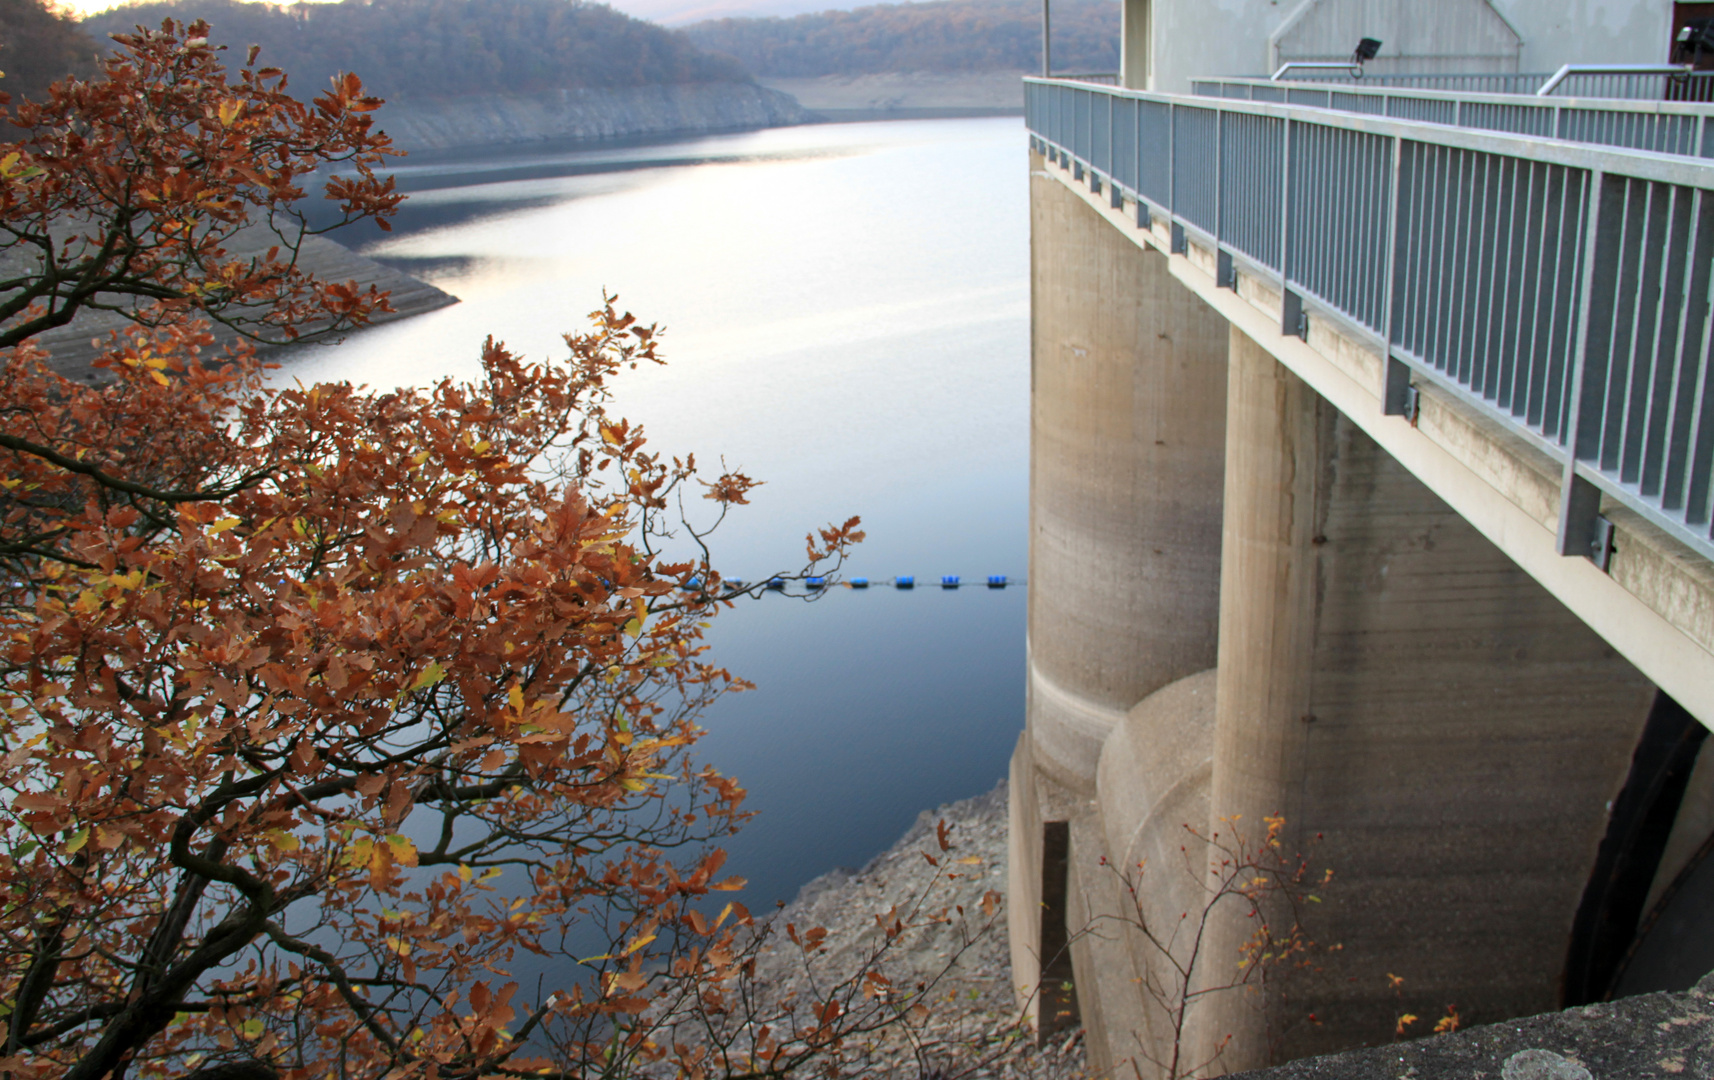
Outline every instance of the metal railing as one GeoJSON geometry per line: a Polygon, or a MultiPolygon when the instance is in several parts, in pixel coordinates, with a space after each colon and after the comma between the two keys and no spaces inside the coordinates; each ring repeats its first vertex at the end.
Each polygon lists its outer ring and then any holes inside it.
{"type": "Polygon", "coordinates": [[[1348,63],[1333,63],[1321,70],[1292,70],[1289,81],[1326,83],[1383,88],[1530,95],[1546,92],[1558,96],[1655,101],[1714,101],[1714,72],[1688,72],[1679,65],[1569,65],[1553,73],[1354,73],[1348,63]]]}
{"type": "Polygon", "coordinates": [[[1051,77],[1058,80],[1091,83],[1105,85],[1118,85],[1120,81],[1120,72],[1088,72],[1086,73],[1057,73],[1051,77]]]}
{"type": "Polygon", "coordinates": [[[1605,559],[1600,492],[1635,510],[1709,558],[1714,550],[1714,165],[1698,160],[1263,102],[1158,94],[1028,78],[1025,120],[1037,147],[1091,185],[1138,199],[1139,225],[1167,218],[1176,252],[1195,234],[1217,251],[1218,286],[1234,287],[1238,267],[1277,285],[1285,299],[1282,333],[1305,333],[1305,310],[1375,344],[1387,357],[1383,403],[1390,415],[1414,411],[1413,379],[1438,385],[1505,423],[1556,459],[1564,469],[1560,551],[1605,559]]]}
{"type": "Polygon", "coordinates": [[[1575,98],[1443,90],[1402,89],[1365,83],[1330,87],[1324,82],[1295,81],[1282,83],[1260,78],[1212,78],[1193,81],[1193,93],[1202,97],[1276,102],[1463,127],[1695,157],[1714,158],[1714,107],[1690,101],[1649,101],[1603,98],[1575,98]]]}

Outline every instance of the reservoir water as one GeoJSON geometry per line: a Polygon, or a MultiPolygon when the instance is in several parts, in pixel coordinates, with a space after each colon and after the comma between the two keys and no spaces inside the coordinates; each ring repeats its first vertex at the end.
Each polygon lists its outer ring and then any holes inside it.
{"type": "MultiPolygon", "coordinates": [[[[805,532],[857,513],[868,533],[846,575],[1022,579],[1026,569],[1028,434],[1028,216],[1024,129],[1017,118],[809,126],[644,146],[406,160],[396,171],[411,195],[392,232],[341,238],[462,298],[460,304],[289,355],[282,375],[307,381],[344,379],[381,388],[477,374],[480,345],[489,333],[530,357],[554,356],[608,289],[643,320],[662,323],[668,367],[624,375],[615,410],[644,424],[656,449],[740,467],[767,483],[716,535],[716,559],[725,574],[752,580],[801,565],[805,532]]],[[[706,714],[700,756],[745,784],[758,817],[728,846],[731,870],[750,879],[743,900],[762,909],[832,867],[859,865],[897,839],[921,809],[988,790],[1001,777],[1024,718],[1024,590],[915,588],[836,591],[812,603],[771,595],[720,615],[711,636],[715,660],[757,685],[706,714]]]]}

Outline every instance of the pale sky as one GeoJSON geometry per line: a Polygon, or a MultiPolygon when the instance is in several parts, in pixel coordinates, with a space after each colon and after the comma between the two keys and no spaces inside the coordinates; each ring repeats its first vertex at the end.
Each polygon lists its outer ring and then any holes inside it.
{"type": "MultiPolygon", "coordinates": [[[[726,16],[783,15],[834,9],[849,9],[879,0],[612,0],[611,7],[630,15],[670,25],[679,25],[707,18],[726,16]]],[[[60,0],[59,6],[87,15],[119,6],[115,0],[60,0]]]]}

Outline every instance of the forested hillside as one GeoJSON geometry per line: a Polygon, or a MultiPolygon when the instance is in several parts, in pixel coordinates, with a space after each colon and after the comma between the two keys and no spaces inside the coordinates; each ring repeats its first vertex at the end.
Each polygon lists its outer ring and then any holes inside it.
{"type": "Polygon", "coordinates": [[[100,47],[95,40],[82,30],[74,17],[50,10],[39,0],[0,0],[0,70],[6,74],[0,81],[0,89],[17,99],[22,97],[39,98],[50,84],[68,74],[86,76],[93,73],[100,47]]]}
{"type": "MultiPolygon", "coordinates": [[[[757,76],[791,78],[900,72],[1040,71],[1041,61],[1041,0],[932,0],[922,3],[889,4],[781,18],[728,18],[692,24],[684,32],[702,49],[731,55],[757,76]]],[[[1117,69],[1121,10],[1116,0],[1053,0],[1053,63],[1056,71],[1112,71],[1117,69]]]]}
{"type": "Polygon", "coordinates": [[[574,0],[361,0],[285,6],[229,0],[166,0],[129,5],[91,17],[83,25],[100,39],[138,24],[157,25],[165,18],[207,19],[215,42],[232,46],[236,64],[249,44],[262,44],[261,63],[286,69],[297,92],[318,93],[336,72],[355,71],[364,79],[366,89],[383,97],[407,100],[499,93],[527,93],[571,87],[604,89],[711,82],[749,82],[749,76],[733,59],[705,54],[684,35],[622,14],[606,6],[574,0]]]}

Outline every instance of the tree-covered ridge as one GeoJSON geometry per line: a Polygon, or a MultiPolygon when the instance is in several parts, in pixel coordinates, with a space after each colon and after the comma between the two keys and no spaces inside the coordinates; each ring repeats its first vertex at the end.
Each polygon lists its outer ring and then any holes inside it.
{"type": "Polygon", "coordinates": [[[748,82],[750,76],[732,59],[705,54],[684,35],[619,13],[608,6],[576,0],[345,0],[339,3],[278,5],[220,0],[160,0],[129,5],[91,17],[83,25],[99,38],[141,25],[156,27],[166,18],[209,21],[215,43],[231,46],[239,59],[252,43],[263,46],[259,62],[289,71],[297,93],[317,93],[337,72],[358,71],[368,89],[385,98],[435,98],[487,93],[533,92],[570,87],[606,88],[705,82],[748,82]]]}
{"type": "Polygon", "coordinates": [[[0,70],[6,74],[0,81],[0,89],[14,98],[40,98],[51,83],[67,74],[75,74],[86,77],[93,74],[100,49],[95,40],[81,30],[76,18],[52,9],[37,0],[0,0],[0,70]]]}
{"type": "MultiPolygon", "coordinates": [[[[829,11],[786,18],[724,18],[687,26],[685,32],[700,48],[732,56],[757,75],[786,77],[928,71],[1041,70],[1041,5],[1039,0],[931,0],[923,3],[881,4],[848,11],[829,11]]],[[[1119,66],[1120,7],[1112,0],[1053,0],[1053,63],[1056,71],[1113,71],[1119,66]]]]}

